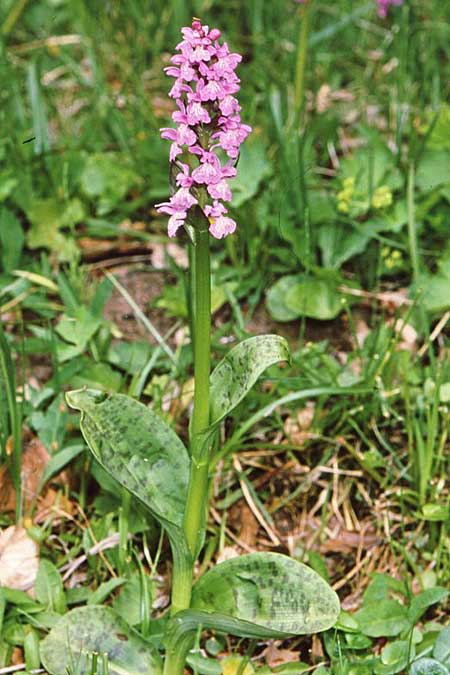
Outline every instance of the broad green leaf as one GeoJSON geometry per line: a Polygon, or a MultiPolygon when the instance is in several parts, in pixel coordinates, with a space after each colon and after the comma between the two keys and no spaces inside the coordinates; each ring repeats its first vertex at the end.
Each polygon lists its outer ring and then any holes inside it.
{"type": "Polygon", "coordinates": [[[141,581],[138,575],[133,575],[126,583],[123,587],[120,592],[115,598],[112,605],[115,611],[131,626],[139,625],[142,619],[142,588],[141,581]]]}
{"type": "Polygon", "coordinates": [[[219,422],[237,406],[254,385],[260,376],[266,369],[280,361],[289,361],[290,357],[289,347],[285,339],[276,335],[263,335],[247,339],[234,347],[217,366],[211,374],[211,420],[214,425],[219,422]]]}
{"type": "Polygon", "coordinates": [[[115,206],[121,202],[132,187],[140,182],[139,176],[129,167],[124,163],[123,158],[114,153],[97,153],[90,155],[82,172],[80,182],[82,191],[86,196],[95,200],[97,207],[97,215],[103,215],[109,213],[115,206]]]}
{"type": "Polygon", "coordinates": [[[216,659],[207,658],[203,656],[199,653],[193,653],[188,655],[186,660],[188,665],[199,675],[223,675],[222,663],[219,663],[216,659]]]}
{"type": "Polygon", "coordinates": [[[298,318],[298,312],[290,308],[286,304],[286,297],[288,292],[301,281],[302,277],[299,275],[288,275],[279,279],[275,284],[271,286],[267,293],[266,302],[269,313],[275,321],[284,322],[292,321],[298,318]]]}
{"type": "Polygon", "coordinates": [[[426,150],[423,155],[418,166],[416,176],[416,186],[423,192],[429,192],[442,185],[450,184],[450,150],[441,148],[434,150],[426,150]]]}
{"type": "Polygon", "coordinates": [[[62,449],[52,456],[46,465],[43,477],[42,476],[40,484],[43,485],[51,478],[58,473],[69,463],[86,450],[85,444],[75,444],[62,449]]]}
{"type": "Polygon", "coordinates": [[[436,640],[433,651],[433,657],[442,663],[450,666],[450,626],[447,626],[440,632],[436,640]]]}
{"type": "Polygon", "coordinates": [[[334,319],[342,309],[342,305],[341,301],[342,297],[337,288],[337,283],[335,279],[321,279],[311,276],[303,276],[287,291],[285,301],[286,307],[297,314],[297,317],[306,316],[312,319],[318,319],[323,320],[334,319]]]}
{"type": "Polygon", "coordinates": [[[423,505],[421,513],[419,515],[420,518],[427,521],[437,522],[441,521],[443,522],[449,519],[450,510],[448,504],[429,503],[423,505]]]}
{"type": "Polygon", "coordinates": [[[389,672],[393,674],[396,673],[404,672],[407,665],[414,657],[414,646],[410,644],[410,640],[398,640],[389,643],[382,649],[381,656],[381,661],[384,666],[389,666],[389,672]]]}
{"type": "Polygon", "coordinates": [[[84,367],[78,372],[73,375],[70,380],[70,385],[74,387],[86,387],[111,392],[118,392],[121,387],[122,381],[122,376],[107,363],[99,362],[95,363],[89,360],[84,367]]]}
{"type": "Polygon", "coordinates": [[[267,159],[265,146],[259,137],[255,137],[243,146],[240,153],[237,175],[233,181],[233,207],[238,207],[253,197],[256,193],[262,180],[272,173],[271,166],[267,159]]]}
{"type": "Polygon", "coordinates": [[[448,590],[442,587],[437,586],[437,587],[430,588],[423,591],[414,597],[411,602],[408,615],[411,624],[413,625],[416,623],[429,607],[436,603],[441,602],[447,598],[449,594],[448,590]]]}
{"type": "Polygon", "coordinates": [[[83,353],[87,347],[88,343],[93,337],[100,327],[102,322],[100,318],[92,315],[86,307],[82,305],[77,308],[72,316],[63,314],[58,323],[55,331],[70,345],[60,343],[57,348],[59,361],[63,362],[83,353]]]}
{"type": "Polygon", "coordinates": [[[338,269],[343,265],[342,264],[354,256],[366,250],[371,235],[350,225],[342,225],[334,222],[321,225],[318,231],[318,244],[321,250],[322,258],[322,262],[325,268],[338,269]]]}
{"type": "Polygon", "coordinates": [[[59,231],[61,229],[79,223],[84,217],[84,210],[82,204],[78,199],[74,199],[67,203],[62,203],[55,199],[42,199],[33,201],[32,205],[27,209],[27,216],[32,226],[27,234],[27,242],[30,249],[43,248],[53,250],[61,261],[71,261],[77,254],[77,248],[74,239],[59,231]]]}
{"type": "Polygon", "coordinates": [[[436,660],[432,658],[423,658],[419,660],[414,662],[411,667],[410,675],[449,675],[450,672],[447,667],[442,664],[436,660]]]}
{"type": "Polygon", "coordinates": [[[109,675],[160,675],[162,671],[160,659],[154,648],[137,633],[119,616],[111,608],[98,606],[89,606],[72,610],[64,616],[41,643],[41,656],[43,665],[50,675],[65,675],[70,667],[79,675],[91,675],[91,656],[93,652],[108,654],[109,675]]]}
{"type": "Polygon", "coordinates": [[[441,264],[439,270],[436,274],[424,276],[419,283],[420,289],[424,289],[419,298],[420,302],[424,306],[426,310],[432,313],[440,313],[446,310],[450,307],[450,271],[447,266],[441,264]]]}
{"type": "Polygon", "coordinates": [[[289,557],[275,553],[258,553],[245,555],[223,562],[209,571],[198,581],[193,590],[191,607],[208,612],[218,612],[237,621],[243,631],[251,624],[254,633],[262,638],[271,636],[274,632],[286,635],[308,634],[326,630],[335,624],[339,613],[339,601],[337,595],[321,577],[311,569],[289,557]]]}
{"type": "Polygon", "coordinates": [[[66,612],[66,601],[61,577],[58,570],[53,563],[46,559],[42,559],[39,564],[35,585],[35,594],[38,601],[49,609],[61,613],[66,612]]]}
{"type": "Polygon", "coordinates": [[[109,474],[142,501],[163,524],[181,527],[186,499],[189,470],[189,460],[187,452],[182,442],[172,429],[156,414],[147,407],[130,397],[120,394],[107,395],[95,390],[75,390],[66,395],[68,404],[73,408],[81,411],[81,431],[96,459],[109,474]]]}
{"type": "Polygon", "coordinates": [[[370,637],[380,637],[385,636],[392,637],[398,635],[410,626],[407,608],[395,600],[388,599],[377,602],[369,603],[359,610],[353,615],[357,622],[362,633],[370,637]]]}

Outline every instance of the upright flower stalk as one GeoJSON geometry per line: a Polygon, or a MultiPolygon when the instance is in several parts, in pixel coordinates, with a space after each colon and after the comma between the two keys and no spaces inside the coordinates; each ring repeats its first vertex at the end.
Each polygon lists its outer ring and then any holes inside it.
{"type": "Polygon", "coordinates": [[[176,127],[161,129],[161,137],[171,141],[170,152],[172,195],[169,201],[157,205],[158,211],[169,214],[168,233],[173,238],[181,226],[186,228],[193,243],[191,301],[194,354],[194,404],[190,430],[191,469],[184,523],[184,533],[191,560],[191,574],[174,580],[173,606],[178,611],[189,606],[193,564],[203,541],[207,509],[210,454],[210,443],[207,432],[210,422],[210,343],[211,309],[210,236],[220,239],[236,231],[236,223],[228,214],[226,203],[231,201],[232,195],[229,182],[235,175],[240,146],[252,129],[241,122],[239,104],[234,95],[239,89],[239,79],[234,72],[242,56],[230,52],[227,43],[219,43],[220,31],[202,24],[200,20],[194,19],[191,27],[182,28],[183,40],[178,44],[170,65],[164,71],[175,80],[168,95],[175,100],[177,108],[171,115],[176,127]]]}
{"type": "Polygon", "coordinates": [[[228,211],[224,204],[233,198],[227,179],[232,178],[236,175],[235,163],[239,154],[239,147],[251,131],[249,126],[241,123],[239,103],[233,95],[239,90],[239,79],[234,72],[242,57],[238,54],[230,52],[227,43],[219,44],[220,31],[201,24],[200,20],[194,19],[191,28],[182,28],[183,40],[176,47],[178,53],[171,58],[172,65],[165,69],[166,73],[176,79],[168,95],[176,100],[177,109],[171,116],[177,127],[161,129],[161,136],[171,141],[170,158],[175,179],[174,193],[169,201],[156,205],[159,211],[169,214],[168,232],[171,237],[175,236],[180,226],[188,224],[195,226],[190,217],[192,206],[199,205],[209,222],[209,232],[216,238],[221,238],[236,231],[236,222],[227,215],[228,211]]]}

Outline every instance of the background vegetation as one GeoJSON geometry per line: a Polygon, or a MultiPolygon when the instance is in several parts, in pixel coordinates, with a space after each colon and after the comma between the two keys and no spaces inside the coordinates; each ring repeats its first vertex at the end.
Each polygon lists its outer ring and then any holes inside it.
{"type": "Polygon", "coordinates": [[[157,216],[154,205],[168,196],[168,147],[157,131],[170,120],[169,82],[162,71],[192,14],[220,30],[232,48],[245,56],[240,67],[242,119],[255,128],[242,153],[234,186],[233,215],[239,224],[237,236],[214,245],[215,356],[219,358],[226,343],[266,331],[287,335],[294,353],[292,367],[278,368],[237,410],[217,459],[209,542],[202,563],[255,549],[284,551],[318,569],[338,590],[344,610],[337,629],[317,638],[270,644],[229,643],[219,636],[205,636],[191,667],[198,673],[301,672],[352,674],[450,672],[447,590],[450,581],[449,440],[450,374],[448,332],[450,313],[450,5],[440,0],[407,0],[380,20],[374,1],[315,0],[305,7],[291,0],[168,0],[163,1],[3,0],[0,7],[0,352],[0,443],[2,462],[0,561],[0,669],[23,663],[22,672],[41,668],[38,642],[67,608],[84,603],[112,603],[129,623],[157,645],[160,635],[150,632],[150,615],[164,619],[170,565],[158,530],[90,458],[62,395],[65,389],[86,385],[142,397],[180,431],[185,426],[191,398],[192,361],[186,323],[186,249],[182,236],[168,244],[165,219],[157,216]]]}

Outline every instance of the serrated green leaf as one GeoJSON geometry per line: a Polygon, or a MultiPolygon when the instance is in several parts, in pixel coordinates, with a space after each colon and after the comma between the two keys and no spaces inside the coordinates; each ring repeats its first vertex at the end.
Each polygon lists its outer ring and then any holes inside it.
{"type": "Polygon", "coordinates": [[[66,397],[69,406],[82,412],[80,427],[84,437],[96,459],[109,474],[142,501],[166,527],[171,525],[178,528],[182,526],[189,474],[189,458],[185,447],[177,435],[156,413],[132,398],[121,394],[106,395],[96,390],[78,390],[67,393],[66,397]]]}
{"type": "Polygon", "coordinates": [[[65,675],[71,666],[78,675],[90,675],[92,662],[90,655],[94,652],[108,654],[109,675],[160,675],[162,671],[160,659],[151,644],[147,642],[110,608],[98,606],[75,608],[64,616],[41,643],[41,656],[43,665],[51,675],[65,675]]]}
{"type": "Polygon", "coordinates": [[[255,553],[241,556],[221,563],[206,573],[194,586],[191,605],[192,608],[211,612],[219,612],[239,622],[252,625],[255,633],[259,632],[260,638],[269,637],[274,633],[289,635],[314,633],[328,629],[336,622],[340,610],[338,596],[319,575],[311,569],[289,557],[275,553],[255,553]]]}
{"type": "Polygon", "coordinates": [[[211,374],[211,423],[217,424],[238,405],[254,385],[262,373],[271,366],[281,361],[289,361],[290,355],[288,344],[284,338],[276,335],[264,335],[250,338],[242,342],[233,348],[217,366],[211,374]]]}

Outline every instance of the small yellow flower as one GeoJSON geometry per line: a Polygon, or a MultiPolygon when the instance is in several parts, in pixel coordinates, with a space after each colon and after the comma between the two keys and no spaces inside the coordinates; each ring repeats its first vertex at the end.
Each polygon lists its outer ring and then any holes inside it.
{"type": "Polygon", "coordinates": [[[342,200],[338,202],[337,207],[338,211],[342,213],[349,213],[349,202],[344,200],[342,200]]]}
{"type": "Polygon", "coordinates": [[[378,209],[385,208],[391,205],[393,201],[393,197],[390,189],[387,185],[383,185],[375,189],[372,199],[372,204],[373,208],[378,209]]]}
{"type": "MultiPolygon", "coordinates": [[[[231,656],[225,658],[221,663],[223,670],[223,675],[237,675],[243,659],[237,656],[231,656]]],[[[252,665],[249,663],[242,672],[242,675],[254,675],[255,671],[252,665]]]]}
{"type": "Polygon", "coordinates": [[[337,210],[342,213],[349,213],[350,205],[353,197],[355,184],[355,177],[347,177],[342,181],[343,189],[337,193],[337,210]]]}

